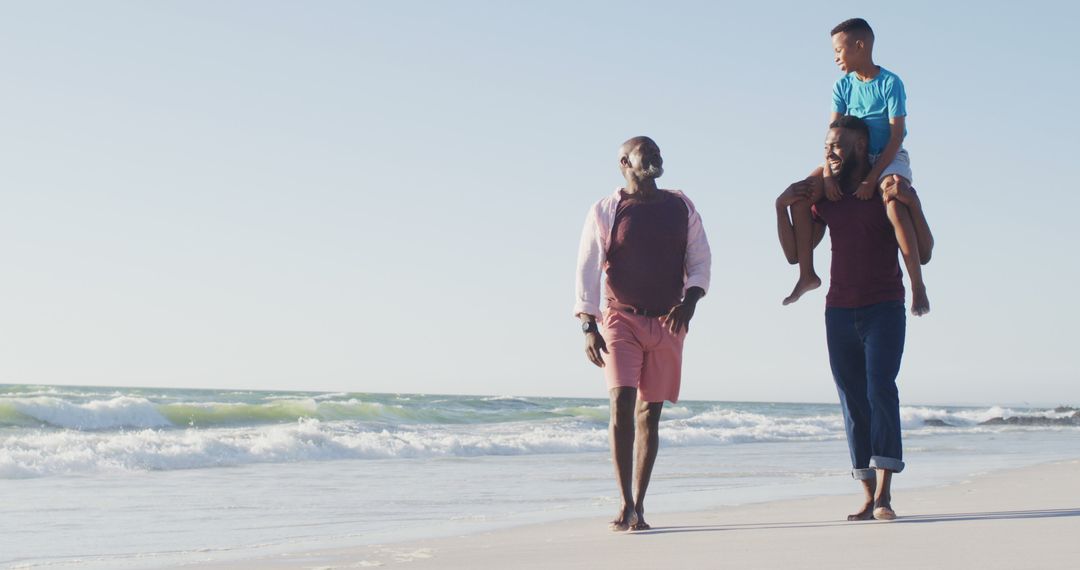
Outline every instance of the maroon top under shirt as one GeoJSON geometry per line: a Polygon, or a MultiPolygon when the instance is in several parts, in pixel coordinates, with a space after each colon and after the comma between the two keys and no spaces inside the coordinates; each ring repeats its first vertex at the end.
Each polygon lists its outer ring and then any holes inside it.
{"type": "Polygon", "coordinates": [[[606,273],[606,297],[615,305],[627,305],[650,311],[665,311],[682,301],[685,273],[685,261],[687,245],[689,209],[682,198],[671,192],[660,190],[660,199],[649,202],[643,202],[623,193],[617,207],[607,256],[606,273]]]}
{"type": "Polygon", "coordinates": [[[868,200],[861,200],[848,193],[839,201],[822,200],[813,206],[816,218],[828,225],[832,247],[830,288],[826,297],[826,307],[856,308],[887,301],[904,300],[905,295],[894,228],[887,217],[884,204],[879,196],[868,200]]]}

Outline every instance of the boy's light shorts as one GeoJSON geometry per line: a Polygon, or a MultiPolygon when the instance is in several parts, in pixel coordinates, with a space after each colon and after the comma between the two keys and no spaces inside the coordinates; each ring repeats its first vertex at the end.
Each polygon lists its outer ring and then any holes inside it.
{"type": "Polygon", "coordinates": [[[638,399],[648,402],[677,402],[680,390],[682,353],[686,330],[675,335],[662,325],[661,318],[640,316],[608,307],[605,311],[601,329],[608,348],[604,372],[608,390],[617,387],[630,387],[638,389],[638,399]]]}
{"type": "MultiPolygon", "coordinates": [[[[909,155],[905,149],[901,148],[892,162],[882,171],[881,179],[894,174],[899,175],[907,180],[909,184],[913,182],[912,172],[909,155]]],[[[870,157],[871,166],[875,163],[880,155],[872,155],[870,157]]]]}

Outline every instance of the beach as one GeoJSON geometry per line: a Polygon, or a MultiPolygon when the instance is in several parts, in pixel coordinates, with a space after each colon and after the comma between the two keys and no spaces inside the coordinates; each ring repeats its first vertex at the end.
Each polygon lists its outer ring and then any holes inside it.
{"type": "MultiPolygon", "coordinates": [[[[580,557],[562,547],[582,541],[589,552],[658,542],[676,549],[731,540],[723,552],[754,552],[767,543],[795,543],[821,532],[823,541],[850,531],[834,524],[853,508],[858,488],[850,476],[842,419],[837,404],[811,403],[684,401],[665,407],[660,429],[661,450],[648,494],[648,521],[659,528],[646,536],[612,536],[605,525],[618,506],[607,440],[607,400],[578,398],[0,385],[0,485],[5,515],[0,520],[0,568],[158,569],[206,564],[217,567],[281,564],[298,568],[392,565],[408,561],[439,566],[544,564],[545,556],[569,556],[565,563],[605,566],[604,555],[580,557]],[[757,545],[757,529],[778,535],[757,545]],[[505,558],[523,554],[527,560],[510,564],[505,558]]],[[[906,470],[895,478],[896,507],[905,519],[1071,508],[1037,494],[999,500],[997,491],[958,491],[938,502],[923,499],[950,485],[1052,464],[1066,480],[1080,455],[1080,412],[1072,408],[902,406],[906,470]]],[[[1041,483],[1031,493],[1052,493],[1057,483],[1041,483]]]]}
{"type": "Polygon", "coordinates": [[[840,8],[802,2],[220,2],[119,0],[104,2],[6,2],[3,11],[3,207],[0,216],[0,570],[689,569],[1080,569],[1080,373],[1073,331],[1080,315],[1072,288],[1080,274],[1070,237],[1080,200],[1071,184],[1080,119],[1071,113],[1080,2],[1000,2],[977,12],[967,3],[880,3],[840,8]],[[1038,90],[1003,75],[1016,68],[1054,83],[1038,90]],[[1048,117],[1001,111],[1035,98],[1048,117]],[[866,501],[872,476],[890,503],[866,501]],[[847,521],[875,510],[887,521],[847,521]],[[1000,141],[1018,141],[1002,164],[1000,141]]]}
{"type": "Polygon", "coordinates": [[[1080,459],[990,473],[957,483],[903,492],[893,499],[901,518],[894,521],[845,522],[842,517],[854,506],[855,496],[825,496],[692,512],[662,514],[651,517],[652,531],[614,534],[606,529],[603,517],[539,524],[467,536],[288,554],[271,558],[215,564],[210,560],[193,568],[300,568],[325,570],[350,568],[469,569],[536,568],[735,568],[746,569],[862,567],[907,569],[966,568],[1009,569],[1076,568],[1080,554],[1080,505],[1072,491],[1080,474],[1080,459]]]}

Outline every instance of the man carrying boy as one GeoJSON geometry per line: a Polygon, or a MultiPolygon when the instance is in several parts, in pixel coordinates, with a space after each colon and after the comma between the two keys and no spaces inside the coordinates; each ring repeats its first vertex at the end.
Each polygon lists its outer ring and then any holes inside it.
{"type": "MultiPolygon", "coordinates": [[[[912,175],[908,153],[901,147],[905,137],[906,97],[903,83],[898,76],[873,62],[874,33],[868,23],[860,18],[845,20],[831,31],[835,62],[847,74],[836,82],[833,89],[833,103],[830,124],[845,114],[863,118],[869,128],[869,148],[871,169],[860,182],[854,196],[861,200],[869,200],[881,189],[886,211],[902,253],[912,288],[912,313],[918,317],[929,312],[930,306],[922,276],[919,246],[908,207],[890,198],[883,190],[887,184],[899,184],[901,193],[910,187],[912,175]]],[[[810,233],[810,201],[796,204],[791,213],[797,237],[800,278],[792,292],[784,301],[785,305],[795,302],[804,293],[820,286],[821,282],[814,269],[810,233]]],[[[824,196],[833,202],[842,197],[835,181],[835,173],[827,163],[814,173],[824,177],[824,196]]]]}
{"type": "Polygon", "coordinates": [[[619,150],[619,166],[627,185],[591,206],[583,228],[578,257],[574,315],[582,320],[587,360],[604,369],[610,400],[610,444],[622,504],[610,526],[611,530],[646,530],[643,502],[659,446],[658,428],[664,400],[677,402],[680,386],[683,343],[698,300],[705,295],[710,279],[711,255],[700,217],[690,200],[680,191],[658,189],[656,180],[664,171],[659,147],[649,137],[635,137],[625,142],[619,150]],[[599,323],[602,273],[606,273],[606,308],[599,323]],[[632,468],[636,486],[631,494],[632,468]]]}
{"type": "MultiPolygon", "coordinates": [[[[882,201],[861,199],[854,197],[872,170],[867,150],[870,133],[865,121],[852,116],[842,116],[832,123],[827,135],[825,160],[842,195],[838,201],[824,200],[813,206],[816,215],[811,228],[811,247],[818,245],[829,227],[833,256],[825,312],[827,344],[831,369],[838,391],[852,464],[852,476],[862,483],[865,501],[860,510],[849,516],[847,520],[892,520],[896,516],[891,505],[891,474],[903,471],[900,413],[896,380],[904,347],[906,324],[904,305],[905,292],[897,259],[897,243],[882,201]]],[[[783,253],[792,262],[798,257],[795,234],[787,210],[822,192],[823,178],[813,175],[785,190],[776,201],[778,234],[783,253]]],[[[888,184],[883,191],[887,199],[904,204],[910,212],[921,253],[928,259],[934,242],[917,194],[904,185],[888,184]]]]}

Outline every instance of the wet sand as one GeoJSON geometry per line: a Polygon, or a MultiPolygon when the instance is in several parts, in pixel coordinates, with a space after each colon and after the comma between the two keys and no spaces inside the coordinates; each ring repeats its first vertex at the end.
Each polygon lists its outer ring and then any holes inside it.
{"type": "Polygon", "coordinates": [[[894,522],[848,522],[843,519],[860,501],[854,481],[851,496],[829,496],[763,503],[698,512],[656,514],[648,517],[652,531],[621,533],[608,531],[606,519],[582,519],[513,528],[460,537],[294,553],[244,561],[191,560],[194,568],[295,568],[326,570],[352,568],[463,569],[727,568],[750,569],[797,568],[1008,569],[1067,568],[1080,567],[1080,499],[1075,482],[1080,479],[1080,459],[981,475],[959,483],[896,493],[893,502],[899,516],[894,522]]]}

